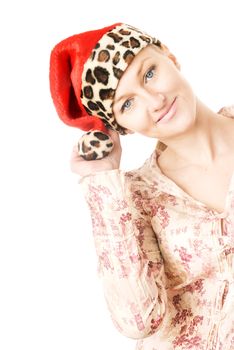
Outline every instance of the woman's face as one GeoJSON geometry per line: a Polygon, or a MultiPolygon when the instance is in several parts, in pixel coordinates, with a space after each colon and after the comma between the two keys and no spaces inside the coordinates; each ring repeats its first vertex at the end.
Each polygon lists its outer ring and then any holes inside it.
{"type": "Polygon", "coordinates": [[[120,80],[116,92],[113,106],[113,110],[116,119],[119,124],[130,131],[139,133],[152,138],[164,139],[175,136],[186,130],[194,123],[196,111],[196,98],[190,86],[181,74],[174,62],[165,54],[159,51],[161,50],[153,45],[149,45],[138,53],[126,70],[120,80]],[[159,119],[162,115],[166,116],[160,122],[159,119]]]}

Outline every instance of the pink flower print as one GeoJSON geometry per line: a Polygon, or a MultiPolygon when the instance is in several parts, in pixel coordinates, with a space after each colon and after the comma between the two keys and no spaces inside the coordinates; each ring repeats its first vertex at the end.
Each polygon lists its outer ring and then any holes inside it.
{"type": "Polygon", "coordinates": [[[178,310],[179,308],[179,304],[181,300],[181,296],[178,294],[174,296],[173,299],[173,303],[174,307],[178,310]]]}
{"type": "Polygon", "coordinates": [[[190,292],[192,295],[195,291],[202,295],[203,287],[203,279],[198,279],[198,280],[194,282],[194,283],[187,286],[183,287],[184,292],[190,292]]]}
{"type": "Polygon", "coordinates": [[[202,240],[194,239],[191,243],[192,246],[194,251],[198,257],[202,257],[202,256],[203,241],[202,240]]]}
{"type": "Polygon", "coordinates": [[[111,195],[111,193],[108,187],[107,187],[100,185],[97,187],[97,192],[100,193],[102,193],[106,195],[107,197],[111,195]]]}
{"type": "Polygon", "coordinates": [[[233,254],[234,252],[234,248],[226,248],[228,249],[224,249],[224,251],[223,251],[226,257],[227,256],[230,254],[233,254]]]}
{"type": "Polygon", "coordinates": [[[138,308],[136,304],[132,302],[131,304],[130,302],[130,309],[132,313],[134,316],[135,322],[136,320],[137,327],[140,331],[144,329],[145,327],[141,316],[138,310],[138,308]]]}
{"type": "Polygon", "coordinates": [[[138,314],[134,315],[135,321],[136,319],[137,327],[139,330],[143,330],[145,327],[141,316],[138,312],[138,314]]]}
{"type": "Polygon", "coordinates": [[[124,278],[128,278],[129,277],[130,269],[130,268],[123,263],[121,263],[119,275],[119,278],[124,279],[124,278]]]}
{"type": "Polygon", "coordinates": [[[121,224],[126,223],[126,222],[131,220],[132,216],[131,213],[128,212],[127,214],[122,214],[120,218],[120,222],[121,224]]]}
{"type": "Polygon", "coordinates": [[[100,256],[99,255],[100,263],[103,267],[103,268],[107,270],[111,270],[114,271],[114,270],[113,266],[112,266],[110,261],[108,257],[108,252],[105,251],[104,250],[100,256]]]}
{"type": "Polygon", "coordinates": [[[126,223],[130,221],[131,221],[132,216],[131,213],[127,212],[129,213],[123,214],[121,216],[119,222],[121,226],[123,234],[125,234],[125,233],[127,229],[126,223]]]}
{"type": "Polygon", "coordinates": [[[177,325],[175,324],[182,324],[186,322],[188,316],[189,317],[193,316],[193,315],[190,308],[188,309],[183,309],[177,312],[176,316],[172,319],[172,325],[175,326],[177,325]]]}
{"type": "Polygon", "coordinates": [[[200,350],[201,348],[201,338],[200,336],[196,336],[192,338],[189,339],[187,334],[185,334],[183,335],[178,337],[177,336],[173,342],[173,345],[176,346],[181,346],[181,349],[185,350],[190,349],[196,350],[194,349],[200,350]]]}
{"type": "Polygon", "coordinates": [[[162,227],[162,228],[166,228],[168,226],[169,222],[169,218],[170,218],[167,212],[167,210],[165,210],[165,206],[159,205],[158,208],[156,215],[162,219],[160,223],[162,227]]]}
{"type": "Polygon", "coordinates": [[[159,326],[162,321],[162,317],[158,316],[156,319],[152,319],[151,322],[151,327],[150,325],[151,329],[151,333],[153,334],[155,331],[159,326]]]}
{"type": "Polygon", "coordinates": [[[149,215],[152,217],[156,216],[158,211],[158,205],[157,205],[154,203],[149,203],[147,206],[147,210],[149,211],[149,215]]]}
{"type": "Polygon", "coordinates": [[[180,249],[176,248],[175,248],[174,252],[178,251],[182,262],[184,266],[185,266],[188,271],[189,269],[189,264],[188,264],[191,260],[192,259],[192,255],[187,253],[187,249],[183,247],[178,248],[180,249]]]}
{"type": "Polygon", "coordinates": [[[203,318],[203,316],[195,316],[191,323],[190,324],[188,329],[188,333],[191,335],[193,334],[197,325],[202,324],[203,318]]]}
{"type": "Polygon", "coordinates": [[[136,226],[140,235],[142,235],[142,238],[144,238],[142,234],[144,233],[145,227],[145,223],[142,223],[144,222],[140,219],[139,219],[135,221],[136,226]]]}
{"type": "Polygon", "coordinates": [[[160,271],[162,267],[162,262],[155,262],[149,261],[148,266],[147,276],[150,278],[152,274],[154,274],[160,272],[160,271]]]}
{"type": "Polygon", "coordinates": [[[115,210],[120,211],[127,208],[127,206],[128,206],[126,201],[125,200],[121,200],[117,199],[116,201],[116,205],[115,210]]]}

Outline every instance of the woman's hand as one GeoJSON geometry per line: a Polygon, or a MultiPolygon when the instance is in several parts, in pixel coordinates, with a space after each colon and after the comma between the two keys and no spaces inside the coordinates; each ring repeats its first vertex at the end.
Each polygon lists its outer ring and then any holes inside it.
{"type": "Polygon", "coordinates": [[[115,131],[109,129],[109,134],[114,144],[114,148],[110,154],[102,159],[96,160],[90,160],[88,161],[83,159],[78,153],[78,148],[76,144],[73,148],[70,163],[71,171],[81,176],[89,175],[90,174],[101,171],[118,169],[120,165],[121,155],[122,151],[121,147],[119,134],[115,131]]]}

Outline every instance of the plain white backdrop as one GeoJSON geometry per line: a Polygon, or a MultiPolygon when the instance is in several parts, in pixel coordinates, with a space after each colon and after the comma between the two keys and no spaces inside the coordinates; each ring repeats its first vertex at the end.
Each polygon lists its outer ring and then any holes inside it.
{"type": "MultiPolygon", "coordinates": [[[[189,81],[198,97],[214,110],[234,103],[233,82],[234,77],[233,12],[233,1],[166,0],[142,1],[106,1],[102,0],[76,1],[67,0],[45,1],[14,1],[8,0],[0,4],[0,41],[1,45],[0,66],[1,105],[0,132],[0,200],[0,350],[73,350],[77,349],[134,350],[136,341],[125,337],[118,332],[113,325],[104,300],[101,283],[97,277],[97,263],[89,214],[76,175],[70,172],[70,157],[73,146],[82,134],[80,130],[72,129],[61,122],[56,113],[50,96],[48,75],[50,51],[56,43],[68,36],[87,30],[96,29],[118,22],[124,22],[140,28],[164,42],[176,56],[181,65],[181,71],[189,81]]],[[[135,135],[122,137],[123,154],[122,168],[127,170],[139,166],[152,150],[156,141],[135,135]]]]}

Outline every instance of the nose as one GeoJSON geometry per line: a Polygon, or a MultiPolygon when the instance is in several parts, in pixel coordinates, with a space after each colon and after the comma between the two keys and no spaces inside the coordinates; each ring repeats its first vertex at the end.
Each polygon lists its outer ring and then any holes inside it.
{"type": "Polygon", "coordinates": [[[154,121],[156,121],[158,118],[159,111],[164,108],[166,99],[164,95],[160,93],[156,94],[150,94],[148,95],[146,103],[147,103],[147,111],[149,115],[153,120],[154,121]]]}

